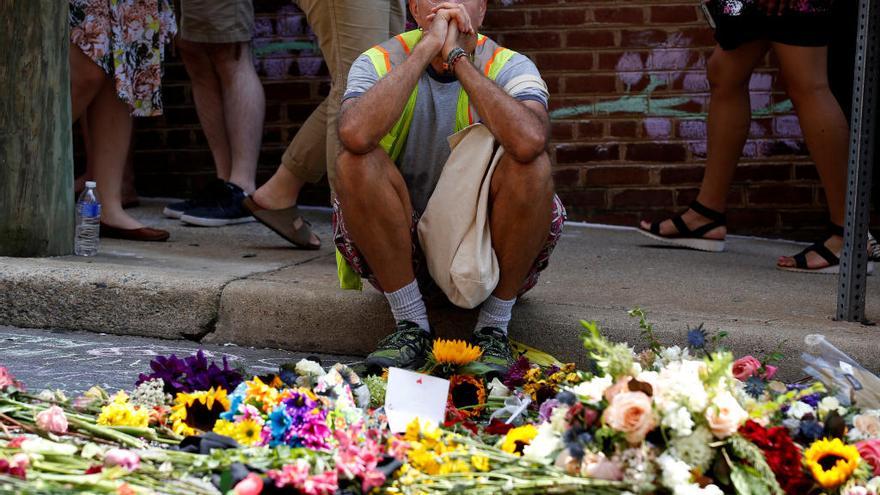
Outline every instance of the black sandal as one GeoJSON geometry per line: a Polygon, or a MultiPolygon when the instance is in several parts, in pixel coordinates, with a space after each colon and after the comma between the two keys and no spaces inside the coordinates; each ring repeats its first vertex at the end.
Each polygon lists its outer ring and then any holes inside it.
{"type": "Polygon", "coordinates": [[[725,240],[707,239],[702,236],[719,227],[726,226],[726,215],[711,209],[694,200],[688,208],[705,217],[711,222],[692,230],[688,227],[682,218],[682,214],[670,218],[678,232],[669,236],[660,234],[660,226],[663,220],[653,222],[649,230],[638,228],[639,232],[652,239],[662,242],[699,251],[718,252],[725,251],[725,240]]]}
{"type": "MultiPolygon", "coordinates": [[[[829,222],[827,235],[821,240],[816,242],[793,256],[796,266],[794,267],[786,267],[777,265],[778,269],[786,271],[802,273],[838,274],[840,261],[839,257],[826,247],[825,243],[830,237],[835,235],[843,237],[844,233],[844,227],[829,222]],[[806,257],[809,252],[815,252],[828,263],[828,266],[817,268],[809,268],[806,257]]],[[[868,273],[873,272],[873,262],[868,262],[868,273]]]]}

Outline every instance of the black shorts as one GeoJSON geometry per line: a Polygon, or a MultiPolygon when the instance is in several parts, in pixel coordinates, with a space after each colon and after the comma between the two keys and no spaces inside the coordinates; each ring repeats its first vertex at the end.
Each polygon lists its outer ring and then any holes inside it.
{"type": "Polygon", "coordinates": [[[827,46],[832,36],[832,19],[830,14],[791,14],[779,16],[769,16],[757,13],[745,13],[741,15],[726,15],[717,13],[713,16],[716,22],[715,39],[723,50],[733,50],[746,43],[761,40],[796,46],[812,47],[827,46]]]}

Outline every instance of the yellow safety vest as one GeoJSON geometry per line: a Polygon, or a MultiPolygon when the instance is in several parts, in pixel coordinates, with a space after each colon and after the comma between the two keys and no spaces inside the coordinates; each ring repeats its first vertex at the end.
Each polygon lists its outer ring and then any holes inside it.
{"type": "MultiPolygon", "coordinates": [[[[371,60],[380,79],[386,75],[395,67],[404,62],[423,35],[422,30],[416,29],[396,36],[368,50],[364,54],[371,60]]],[[[499,45],[488,37],[479,33],[473,60],[475,66],[483,72],[485,76],[494,81],[507,63],[517,53],[499,45]]],[[[395,163],[405,147],[413,116],[418,94],[418,83],[413,90],[400,117],[379,143],[382,148],[395,163]]],[[[456,111],[455,133],[474,123],[475,111],[470,103],[468,95],[462,86],[459,93],[456,111]]],[[[359,290],[363,287],[360,277],[352,270],[338,249],[336,255],[339,281],[342,288],[359,290]]]]}

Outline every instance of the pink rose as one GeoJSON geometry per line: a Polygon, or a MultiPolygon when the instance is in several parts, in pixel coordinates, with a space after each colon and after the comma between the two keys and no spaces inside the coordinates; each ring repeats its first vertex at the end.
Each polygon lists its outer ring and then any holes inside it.
{"type": "Polygon", "coordinates": [[[19,468],[23,470],[29,468],[29,458],[27,454],[21,453],[17,453],[11,458],[10,466],[14,468],[19,468]]]}
{"type": "Polygon", "coordinates": [[[623,480],[624,474],[623,468],[619,463],[609,459],[602,453],[594,454],[589,452],[584,458],[581,465],[581,475],[588,478],[612,481],[619,481],[623,480]]]}
{"type": "Polygon", "coordinates": [[[732,370],[734,377],[743,382],[754,375],[761,367],[761,363],[755,357],[748,355],[750,356],[745,356],[735,361],[733,365],[733,370],[732,370]]]}
{"type": "Polygon", "coordinates": [[[765,372],[763,376],[764,380],[770,380],[776,375],[777,371],[777,367],[770,365],[765,365],[765,372]]]}
{"type": "Polygon", "coordinates": [[[233,492],[236,495],[258,495],[262,492],[264,483],[261,477],[251,472],[248,476],[235,485],[233,492]]]}
{"type": "Polygon", "coordinates": [[[21,383],[15,380],[14,376],[4,367],[0,366],[0,390],[9,387],[22,388],[21,383]]]}
{"type": "Polygon", "coordinates": [[[49,408],[41,412],[36,415],[36,423],[38,427],[46,431],[58,434],[66,433],[68,429],[68,421],[64,412],[60,407],[54,405],[49,408]]]}
{"type": "Polygon", "coordinates": [[[122,449],[114,448],[107,452],[104,459],[105,464],[109,466],[121,466],[125,468],[129,471],[134,471],[138,469],[140,460],[137,454],[131,451],[122,449]]]}
{"type": "Polygon", "coordinates": [[[656,427],[656,419],[653,411],[651,398],[642,392],[621,392],[613,397],[612,401],[603,413],[603,422],[613,429],[625,433],[626,440],[631,444],[638,444],[642,442],[647,434],[656,427]]]}
{"type": "Polygon", "coordinates": [[[853,426],[868,437],[871,438],[876,438],[880,437],[880,417],[865,414],[861,414],[853,417],[853,426]]]}
{"type": "Polygon", "coordinates": [[[712,402],[705,412],[705,415],[710,429],[715,436],[720,439],[726,438],[736,432],[739,428],[748,418],[748,414],[731,394],[725,391],[715,396],[712,402]]]}
{"type": "Polygon", "coordinates": [[[880,476],[880,439],[875,439],[877,438],[859,442],[855,444],[861,456],[873,469],[873,476],[880,476]]]}
{"type": "Polygon", "coordinates": [[[623,392],[629,392],[628,385],[632,378],[627,376],[621,378],[615,383],[612,386],[607,388],[604,393],[604,396],[607,402],[611,402],[615,396],[623,392]]]}

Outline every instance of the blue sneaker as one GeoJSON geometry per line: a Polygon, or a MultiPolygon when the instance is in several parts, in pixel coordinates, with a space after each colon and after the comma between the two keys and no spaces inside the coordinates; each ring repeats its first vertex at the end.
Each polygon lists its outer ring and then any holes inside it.
{"type": "Polygon", "coordinates": [[[206,185],[191,198],[186,200],[169,204],[163,209],[163,213],[167,218],[179,219],[189,210],[201,207],[212,206],[222,197],[227,193],[224,180],[219,179],[215,179],[206,185]]]}
{"type": "Polygon", "coordinates": [[[242,202],[247,196],[241,188],[234,184],[226,182],[223,186],[225,190],[215,200],[212,204],[186,210],[180,218],[184,223],[207,227],[216,227],[256,221],[250,212],[243,207],[242,202]]]}

